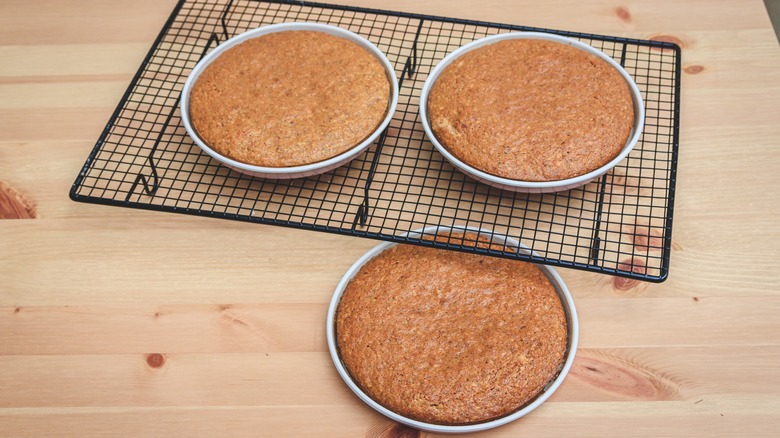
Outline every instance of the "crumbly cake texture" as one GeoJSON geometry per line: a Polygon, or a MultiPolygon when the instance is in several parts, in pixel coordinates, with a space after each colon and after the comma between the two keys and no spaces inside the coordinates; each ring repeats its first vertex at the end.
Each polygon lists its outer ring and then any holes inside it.
{"type": "MultiPolygon", "coordinates": [[[[567,323],[560,299],[547,277],[533,264],[512,260],[409,245],[398,245],[381,253],[364,265],[345,289],[336,314],[336,337],[341,360],[356,383],[367,395],[388,409],[415,420],[442,425],[465,425],[493,420],[515,412],[534,399],[562,368],[567,346],[567,323]]],[[[453,244],[463,237],[453,233],[453,244]]]]}
{"type": "Polygon", "coordinates": [[[536,39],[509,39],[469,51],[448,65],[439,76],[430,91],[427,108],[433,133],[442,145],[458,159],[475,168],[495,176],[522,181],[554,181],[576,177],[597,169],[615,158],[625,146],[633,126],[634,112],[631,94],[626,80],[616,69],[599,57],[562,43],[536,39]]]}
{"type": "Polygon", "coordinates": [[[225,156],[243,163],[268,167],[285,167],[312,164],[338,155],[361,143],[374,132],[386,116],[390,95],[390,84],[382,63],[368,50],[347,39],[316,31],[282,31],[250,39],[224,52],[205,69],[192,87],[189,112],[194,128],[208,146],[225,156]]]}

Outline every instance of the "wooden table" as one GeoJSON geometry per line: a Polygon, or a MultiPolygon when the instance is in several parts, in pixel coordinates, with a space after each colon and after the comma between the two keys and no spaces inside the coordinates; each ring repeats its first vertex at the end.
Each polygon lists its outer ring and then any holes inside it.
{"type": "MultiPolygon", "coordinates": [[[[3,218],[26,217],[0,221],[0,436],[100,435],[183,436],[401,436],[404,431],[360,402],[340,380],[327,354],[324,323],[327,303],[343,272],[376,241],[278,227],[71,202],[67,194],[86,157],[174,5],[174,1],[7,0],[0,4],[0,204],[3,218]]],[[[529,1],[435,1],[339,0],[354,5],[640,38],[666,36],[683,46],[683,62],[679,173],[669,280],[661,284],[639,283],[617,289],[615,278],[559,268],[574,295],[581,321],[581,338],[575,366],[558,392],[533,414],[483,436],[777,436],[780,430],[780,244],[780,146],[780,49],[761,1],[529,1]]]]}

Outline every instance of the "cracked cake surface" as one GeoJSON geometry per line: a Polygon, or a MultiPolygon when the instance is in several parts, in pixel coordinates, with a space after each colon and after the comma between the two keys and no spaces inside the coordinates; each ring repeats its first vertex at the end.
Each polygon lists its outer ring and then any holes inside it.
{"type": "Polygon", "coordinates": [[[387,114],[391,86],[384,67],[376,56],[353,41],[318,31],[291,30],[266,34],[243,42],[227,50],[206,67],[193,86],[190,98],[190,116],[195,130],[208,146],[226,157],[248,164],[269,167],[287,167],[311,164],[334,157],[361,143],[377,129],[387,114]]]}
{"type": "Polygon", "coordinates": [[[539,268],[527,262],[410,245],[397,245],[379,254],[363,266],[345,289],[336,314],[336,336],[340,358],[354,381],[366,394],[385,407],[409,418],[434,424],[455,425],[473,424],[503,417],[521,408],[534,399],[562,368],[567,346],[567,324],[560,298],[551,283],[539,268]]]}
{"type": "Polygon", "coordinates": [[[562,43],[538,39],[521,38],[504,40],[469,51],[447,65],[435,82],[429,94],[427,108],[432,131],[443,147],[464,163],[494,176],[523,181],[555,181],[576,177],[597,169],[615,158],[625,146],[633,126],[634,112],[630,89],[624,77],[605,60],[579,49],[562,43]]]}

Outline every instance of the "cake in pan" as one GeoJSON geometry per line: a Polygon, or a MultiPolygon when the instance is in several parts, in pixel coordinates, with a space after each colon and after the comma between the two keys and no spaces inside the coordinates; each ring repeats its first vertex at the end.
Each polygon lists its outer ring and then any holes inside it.
{"type": "Polygon", "coordinates": [[[427,106],[431,128],[438,141],[457,158],[469,166],[495,176],[520,181],[556,181],[577,177],[597,169],[614,159],[626,145],[634,122],[634,107],[628,83],[618,70],[599,57],[567,44],[541,39],[520,38],[503,40],[467,52],[456,59],[444,69],[431,88],[427,106]]]}
{"type": "MultiPolygon", "coordinates": [[[[348,284],[338,305],[335,318],[337,345],[341,361],[352,378],[364,393],[388,409],[411,419],[439,425],[464,425],[490,421],[513,413],[534,400],[562,369],[567,349],[567,320],[558,293],[542,271],[532,263],[418,246],[396,245],[368,261],[348,284]]],[[[463,239],[462,232],[436,239],[463,239]]],[[[476,239],[476,233],[467,233],[469,239],[476,239]]],[[[484,247],[491,243],[484,241],[479,244],[484,247]]]]}
{"type": "Polygon", "coordinates": [[[205,68],[192,88],[189,112],[195,131],[208,146],[220,154],[239,162],[263,167],[290,167],[316,163],[338,155],[360,144],[376,130],[387,114],[391,85],[381,61],[366,49],[347,39],[317,31],[291,30],[266,34],[246,41],[226,51],[205,68]]]}

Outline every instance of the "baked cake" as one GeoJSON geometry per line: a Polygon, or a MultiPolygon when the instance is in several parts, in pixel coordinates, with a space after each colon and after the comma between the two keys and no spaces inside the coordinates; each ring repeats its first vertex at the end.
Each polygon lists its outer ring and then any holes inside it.
{"type": "MultiPolygon", "coordinates": [[[[369,396],[383,406],[408,418],[439,425],[465,425],[493,420],[517,411],[534,399],[562,368],[567,348],[567,322],[559,296],[550,282],[539,268],[527,262],[409,245],[397,245],[381,253],[364,265],[345,289],[336,313],[336,337],[340,358],[356,384],[369,396]]],[[[453,233],[454,242],[463,237],[453,233]]]]}
{"type": "Polygon", "coordinates": [[[220,154],[243,163],[268,167],[285,167],[312,164],[338,155],[361,143],[374,132],[387,114],[391,86],[384,67],[374,54],[350,40],[318,31],[282,31],[253,38],[227,50],[206,67],[193,86],[190,98],[190,115],[194,128],[205,143],[220,154]]]}
{"type": "Polygon", "coordinates": [[[632,97],[626,80],[615,68],[599,57],[565,44],[546,40],[521,38],[505,40],[469,51],[455,60],[444,69],[432,87],[427,106],[431,128],[438,141],[457,158],[470,166],[495,176],[522,181],[555,181],[579,176],[599,168],[615,158],[626,145],[634,120],[632,97]]]}

